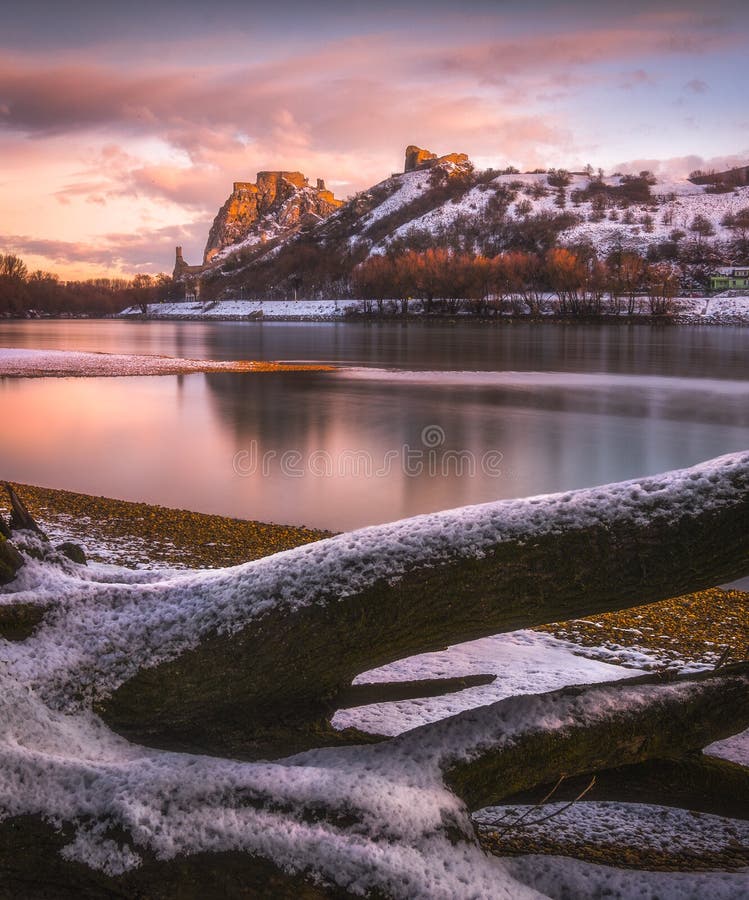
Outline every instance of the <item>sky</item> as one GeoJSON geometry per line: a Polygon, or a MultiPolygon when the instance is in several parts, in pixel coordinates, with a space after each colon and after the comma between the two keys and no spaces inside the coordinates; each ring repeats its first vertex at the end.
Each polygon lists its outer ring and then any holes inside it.
{"type": "Polygon", "coordinates": [[[200,262],[210,223],[236,180],[252,180],[260,169],[299,169],[311,179],[321,178],[343,199],[402,169],[405,146],[414,143],[438,153],[466,152],[478,167],[599,166],[607,171],[651,169],[678,177],[696,168],[749,162],[748,54],[749,6],[744,0],[692,0],[565,2],[554,0],[482,0],[402,2],[249,2],[245,0],[129,0],[116,5],[95,0],[27,0],[5,6],[0,34],[0,252],[17,252],[29,265],[72,278],[172,271],[175,244],[183,245],[187,262],[200,262]]]}

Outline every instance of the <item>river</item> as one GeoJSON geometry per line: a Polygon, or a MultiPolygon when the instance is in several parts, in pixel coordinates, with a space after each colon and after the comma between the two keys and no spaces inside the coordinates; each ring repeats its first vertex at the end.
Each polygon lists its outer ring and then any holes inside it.
{"type": "Polygon", "coordinates": [[[116,378],[0,379],[0,478],[265,521],[284,522],[341,530],[459,505],[583,487],[689,465],[712,456],[749,447],[749,328],[515,324],[497,326],[418,323],[227,323],[93,321],[0,322],[0,346],[166,355],[192,358],[282,360],[333,363],[335,372],[242,375],[228,374],[116,378]]]}

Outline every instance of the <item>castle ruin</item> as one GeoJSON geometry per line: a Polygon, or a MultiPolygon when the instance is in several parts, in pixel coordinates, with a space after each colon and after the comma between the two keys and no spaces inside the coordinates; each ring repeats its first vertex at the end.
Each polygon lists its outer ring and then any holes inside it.
{"type": "Polygon", "coordinates": [[[184,285],[188,294],[196,294],[201,274],[222,250],[244,240],[256,230],[259,242],[266,241],[266,234],[292,233],[309,217],[325,218],[343,204],[326,187],[323,179],[317,179],[315,188],[311,186],[307,177],[300,171],[258,171],[255,182],[234,181],[232,192],[215,218],[207,240],[202,265],[188,265],[182,256],[182,247],[177,247],[173,277],[175,281],[184,285]]]}

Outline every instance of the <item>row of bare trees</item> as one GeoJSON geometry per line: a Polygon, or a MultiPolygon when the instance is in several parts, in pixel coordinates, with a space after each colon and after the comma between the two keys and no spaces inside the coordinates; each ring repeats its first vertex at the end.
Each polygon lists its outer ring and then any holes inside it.
{"type": "Polygon", "coordinates": [[[131,279],[113,278],[100,278],[76,281],[63,281],[56,274],[40,270],[30,271],[22,258],[14,254],[0,254],[0,316],[22,316],[32,311],[40,314],[53,315],[67,314],[100,315],[114,314],[129,305],[139,305],[167,298],[173,287],[171,277],[164,275],[138,274],[131,279]]]}
{"type": "Polygon", "coordinates": [[[605,312],[634,314],[645,306],[652,315],[667,315],[679,290],[679,271],[665,263],[652,263],[633,252],[613,252],[604,262],[586,250],[553,248],[543,256],[523,251],[512,251],[489,257],[437,248],[420,252],[410,251],[397,256],[385,255],[371,257],[355,268],[353,275],[353,293],[368,303],[370,311],[383,314],[395,307],[405,315],[410,298],[422,300],[426,313],[456,313],[464,309],[481,316],[514,313],[540,314],[549,301],[553,302],[557,311],[564,315],[580,316],[599,315],[605,312]]]}

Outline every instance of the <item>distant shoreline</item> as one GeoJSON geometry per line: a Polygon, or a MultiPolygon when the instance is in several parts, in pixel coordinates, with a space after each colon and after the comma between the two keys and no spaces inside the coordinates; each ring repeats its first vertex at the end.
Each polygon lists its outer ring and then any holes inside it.
{"type": "MultiPolygon", "coordinates": [[[[532,306],[519,295],[503,300],[504,309],[493,310],[490,306],[471,306],[471,300],[433,301],[442,308],[436,310],[421,299],[400,300],[388,299],[377,301],[364,299],[274,300],[215,300],[149,304],[147,318],[168,320],[229,321],[380,321],[399,322],[426,321],[491,324],[523,322],[550,322],[567,324],[571,322],[594,322],[628,324],[639,322],[689,324],[749,325],[749,296],[730,295],[675,298],[669,303],[671,310],[656,316],[642,298],[636,299],[637,311],[629,314],[623,297],[614,305],[608,296],[600,299],[597,310],[586,311],[582,302],[576,314],[559,312],[555,295],[546,294],[534,297],[532,306]]],[[[146,318],[141,307],[132,306],[118,314],[119,318],[146,318]]]]}
{"type": "Polygon", "coordinates": [[[503,312],[495,315],[480,315],[465,311],[451,312],[424,312],[421,301],[412,301],[408,313],[395,312],[392,308],[380,313],[361,300],[313,301],[217,301],[150,304],[147,316],[134,306],[112,315],[29,315],[0,317],[0,322],[39,321],[217,322],[259,323],[270,322],[311,323],[424,324],[474,324],[499,327],[526,323],[536,325],[607,325],[692,326],[696,325],[734,327],[749,326],[749,296],[734,297],[676,298],[673,312],[657,315],[648,312],[618,313],[607,311],[585,314],[562,314],[549,310],[538,313],[503,312]]]}
{"type": "Polygon", "coordinates": [[[704,316],[704,321],[692,316],[655,316],[647,315],[619,316],[611,315],[589,316],[552,316],[506,315],[495,317],[476,317],[464,315],[363,315],[358,315],[338,318],[302,316],[276,316],[264,318],[238,315],[214,316],[208,317],[197,315],[115,316],[108,319],[148,322],[231,322],[251,324],[276,323],[373,324],[403,324],[429,326],[435,324],[463,325],[468,324],[492,327],[511,326],[521,324],[567,326],[582,325],[642,325],[667,327],[674,326],[696,326],[749,327],[749,318],[733,321],[726,321],[704,316]]]}

